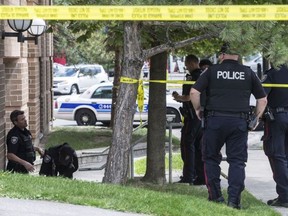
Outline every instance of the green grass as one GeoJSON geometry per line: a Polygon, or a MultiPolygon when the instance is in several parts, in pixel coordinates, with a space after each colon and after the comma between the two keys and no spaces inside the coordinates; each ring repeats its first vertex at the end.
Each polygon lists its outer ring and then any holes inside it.
{"type": "MultiPolygon", "coordinates": [[[[206,187],[199,187],[177,184],[167,184],[163,186],[148,184],[135,180],[130,180],[126,186],[99,183],[59,178],[29,175],[13,174],[5,172],[0,172],[0,194],[5,197],[40,200],[48,200],[81,205],[92,206],[107,209],[111,209],[126,212],[132,212],[159,216],[206,215],[220,216],[225,215],[239,215],[272,216],[280,215],[246,191],[242,193],[242,205],[244,209],[240,211],[229,208],[223,204],[218,204],[207,201],[207,191],[206,187]]],[[[70,143],[75,149],[92,148],[107,146],[111,143],[111,129],[95,129],[95,127],[76,127],[70,128],[60,127],[53,129],[47,140],[47,147],[65,142],[70,143]]],[[[146,159],[136,160],[136,173],[144,174],[146,167],[146,159]]],[[[179,154],[173,154],[173,169],[182,169],[182,162],[179,154]]],[[[133,136],[133,140],[146,135],[147,129],[145,128],[138,131],[133,136]]],[[[179,140],[174,137],[173,144],[179,145],[179,140]]],[[[224,196],[228,193],[223,191],[224,196]]]]}
{"type": "Polygon", "coordinates": [[[111,129],[107,128],[99,129],[94,127],[90,127],[89,126],[85,127],[54,127],[53,129],[45,140],[45,148],[49,148],[49,147],[64,143],[65,142],[69,143],[75,150],[86,149],[96,148],[109,146],[111,143],[111,139],[112,133],[111,129]]]}
{"type": "MultiPolygon", "coordinates": [[[[141,175],[145,174],[146,168],[146,157],[145,157],[135,160],[135,172],[137,175],[141,175]]],[[[182,161],[180,153],[173,153],[172,158],[172,169],[175,170],[182,170],[183,166],[183,161],[182,161]]],[[[165,162],[165,167],[168,171],[169,167],[169,161],[168,156],[166,153],[165,162]]]]}
{"type": "Polygon", "coordinates": [[[260,201],[255,199],[252,195],[245,191],[242,193],[242,202],[243,210],[238,210],[232,209],[223,204],[218,204],[207,201],[207,189],[204,187],[199,187],[176,184],[168,184],[163,186],[146,184],[138,181],[131,181],[128,185],[124,186],[89,182],[59,178],[27,175],[15,174],[0,172],[0,196],[16,198],[59,201],[59,202],[84,205],[129,212],[141,213],[145,214],[161,216],[205,215],[222,216],[222,215],[273,216],[280,215],[260,201]]]}

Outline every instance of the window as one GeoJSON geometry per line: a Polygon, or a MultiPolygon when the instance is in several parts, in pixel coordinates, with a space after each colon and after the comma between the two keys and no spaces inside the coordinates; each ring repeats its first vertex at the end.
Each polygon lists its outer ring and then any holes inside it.
{"type": "Polygon", "coordinates": [[[100,67],[96,67],[95,70],[95,74],[97,74],[101,73],[101,68],[100,67]]]}
{"type": "Polygon", "coordinates": [[[95,67],[94,67],[92,68],[91,69],[91,76],[93,76],[97,75],[97,71],[95,67]]]}
{"type": "Polygon", "coordinates": [[[82,67],[80,70],[80,74],[82,74],[82,76],[91,76],[91,69],[87,67],[82,67]]]}
{"type": "Polygon", "coordinates": [[[91,98],[101,98],[112,99],[112,87],[100,87],[96,89],[92,95],[91,98]]]}

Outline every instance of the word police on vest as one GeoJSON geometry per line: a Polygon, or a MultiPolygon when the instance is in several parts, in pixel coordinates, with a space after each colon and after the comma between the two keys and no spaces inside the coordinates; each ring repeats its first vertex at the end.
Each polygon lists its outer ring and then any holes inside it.
{"type": "Polygon", "coordinates": [[[217,71],[217,79],[223,79],[238,80],[245,80],[245,74],[244,72],[240,72],[232,71],[234,72],[228,71],[217,71]]]}

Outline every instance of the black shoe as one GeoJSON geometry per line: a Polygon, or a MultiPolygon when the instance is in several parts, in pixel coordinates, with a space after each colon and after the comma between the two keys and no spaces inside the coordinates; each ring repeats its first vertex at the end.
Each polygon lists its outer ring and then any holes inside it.
{"type": "Polygon", "coordinates": [[[229,207],[237,209],[241,209],[241,205],[240,204],[236,204],[232,202],[228,202],[227,205],[229,207]]]}
{"type": "Polygon", "coordinates": [[[193,181],[193,185],[206,185],[205,181],[196,179],[196,180],[193,181]]]}
{"type": "Polygon", "coordinates": [[[268,200],[267,203],[269,206],[273,206],[284,207],[288,208],[288,202],[282,202],[278,200],[280,199],[276,198],[272,200],[268,200]]]}
{"type": "Polygon", "coordinates": [[[192,181],[188,181],[183,178],[182,178],[177,182],[175,183],[183,183],[191,185],[193,185],[193,182],[192,181]]]}
{"type": "Polygon", "coordinates": [[[216,198],[218,199],[210,199],[209,197],[209,201],[215,202],[218,203],[224,203],[225,201],[225,199],[221,196],[221,197],[216,198]]]}
{"type": "Polygon", "coordinates": [[[278,196],[277,198],[270,200],[267,201],[267,205],[271,205],[273,203],[278,200],[278,196]]]}

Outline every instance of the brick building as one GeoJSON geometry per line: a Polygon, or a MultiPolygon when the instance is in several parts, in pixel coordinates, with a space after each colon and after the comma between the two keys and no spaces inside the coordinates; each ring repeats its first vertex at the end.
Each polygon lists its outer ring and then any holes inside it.
{"type": "MultiPolygon", "coordinates": [[[[19,109],[24,111],[28,122],[28,127],[32,134],[35,146],[39,145],[41,138],[49,132],[49,123],[52,118],[52,104],[53,100],[52,85],[52,58],[53,54],[52,35],[45,33],[37,39],[39,44],[35,45],[34,41],[26,41],[22,43],[17,42],[17,37],[5,37],[5,39],[0,39],[0,169],[4,169],[6,162],[6,135],[12,126],[9,117],[12,110],[19,109]]],[[[51,5],[52,0],[0,0],[1,5],[51,5]]],[[[14,32],[8,25],[6,20],[0,20],[0,31],[5,30],[5,32],[14,32]]],[[[25,31],[24,35],[29,34],[25,31]]]]}

